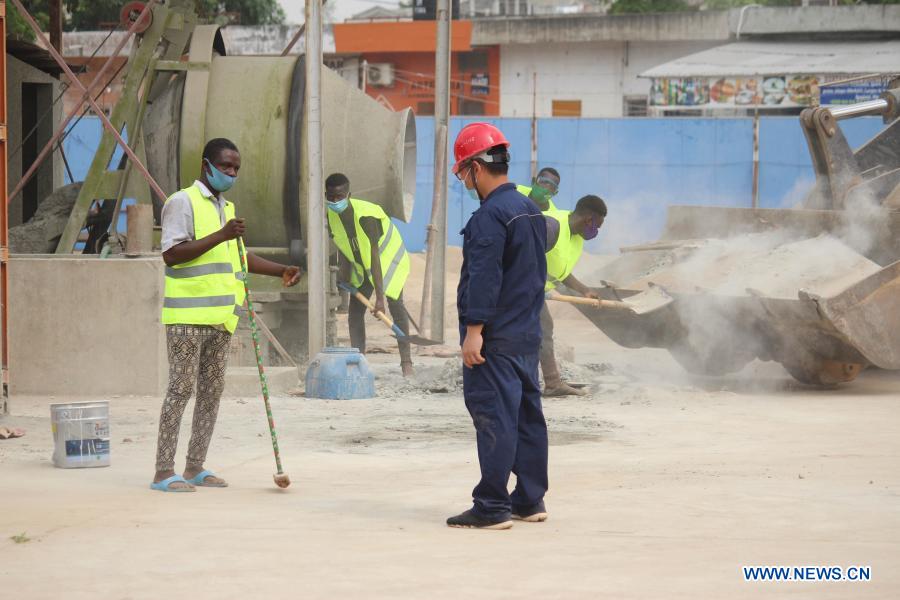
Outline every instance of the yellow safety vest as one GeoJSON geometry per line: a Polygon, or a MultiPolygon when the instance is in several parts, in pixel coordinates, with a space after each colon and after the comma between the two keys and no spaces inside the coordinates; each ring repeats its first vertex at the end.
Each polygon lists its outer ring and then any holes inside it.
{"type": "MultiPolygon", "coordinates": [[[[235,331],[245,296],[236,239],[218,245],[193,260],[178,265],[165,267],[165,294],[161,319],[163,324],[222,325],[231,333],[235,331]]],[[[189,196],[193,212],[194,238],[199,240],[221,229],[220,217],[215,203],[204,196],[198,187],[192,186],[183,190],[189,196]]],[[[234,205],[226,200],[224,210],[226,222],[235,217],[234,205]]]]}
{"type": "Polygon", "coordinates": [[[340,215],[331,210],[327,211],[328,224],[336,246],[343,255],[353,266],[350,283],[355,287],[360,287],[366,279],[373,281],[371,270],[371,247],[369,239],[359,223],[362,217],[374,217],[380,221],[382,233],[378,245],[378,253],[381,263],[384,291],[388,298],[395,299],[399,298],[410,271],[410,258],[397,228],[379,205],[367,201],[351,198],[350,203],[352,207],[355,225],[355,235],[358,245],[359,257],[364,264],[359,264],[354,256],[349,236],[341,220],[340,215]]]}
{"type": "Polygon", "coordinates": [[[571,274],[583,251],[584,238],[580,235],[573,235],[570,230],[568,218],[572,211],[558,210],[544,211],[545,215],[553,218],[559,222],[559,233],[555,245],[547,250],[546,256],[547,262],[547,282],[545,286],[545,291],[551,290],[561,283],[571,274]]]}
{"type": "MultiPolygon", "coordinates": [[[[517,191],[524,195],[528,197],[532,190],[532,186],[517,185],[517,191]]],[[[554,211],[558,210],[552,199],[548,199],[549,207],[545,213],[549,211],[554,211]]]]}

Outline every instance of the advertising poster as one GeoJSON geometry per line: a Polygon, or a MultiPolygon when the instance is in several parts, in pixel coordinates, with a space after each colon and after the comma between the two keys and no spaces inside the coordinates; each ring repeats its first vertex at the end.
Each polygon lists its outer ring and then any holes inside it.
{"type": "MultiPolygon", "coordinates": [[[[832,85],[826,85],[820,88],[820,105],[840,105],[853,104],[878,99],[887,88],[889,83],[889,78],[879,77],[875,78],[832,85]]],[[[851,79],[852,77],[841,76],[840,78],[833,77],[825,79],[823,83],[828,83],[842,79],[851,79]]]]}
{"type": "Polygon", "coordinates": [[[819,93],[819,77],[812,75],[792,75],[790,76],[696,78],[662,78],[654,79],[651,87],[650,106],[719,107],[800,107],[814,105],[819,93]]]}

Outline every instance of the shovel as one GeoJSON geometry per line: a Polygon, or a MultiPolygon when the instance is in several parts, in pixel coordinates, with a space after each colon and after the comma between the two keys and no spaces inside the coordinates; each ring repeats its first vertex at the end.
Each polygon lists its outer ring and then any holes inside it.
{"type": "Polygon", "coordinates": [[[670,304],[674,300],[663,289],[657,286],[652,286],[647,290],[624,299],[616,301],[565,295],[554,293],[547,295],[547,300],[559,301],[574,304],[588,305],[600,309],[608,309],[627,310],[636,315],[640,315],[652,312],[670,304]]]}
{"type": "Polygon", "coordinates": [[[359,301],[373,312],[377,318],[390,328],[394,333],[396,338],[401,341],[424,346],[439,345],[439,342],[414,335],[408,335],[401,330],[387,315],[380,311],[375,311],[375,305],[354,287],[348,284],[339,282],[338,287],[350,293],[359,301]]]}

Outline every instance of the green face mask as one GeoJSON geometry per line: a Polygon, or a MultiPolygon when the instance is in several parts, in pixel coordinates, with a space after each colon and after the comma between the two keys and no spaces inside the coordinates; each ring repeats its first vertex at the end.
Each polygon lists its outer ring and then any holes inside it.
{"type": "Polygon", "coordinates": [[[544,203],[548,202],[552,195],[550,191],[542,187],[537,185],[533,185],[531,195],[534,199],[538,200],[544,203]]]}

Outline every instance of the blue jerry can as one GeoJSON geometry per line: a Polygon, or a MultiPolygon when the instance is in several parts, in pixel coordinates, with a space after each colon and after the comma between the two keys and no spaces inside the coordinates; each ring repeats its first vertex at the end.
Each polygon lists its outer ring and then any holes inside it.
{"type": "Polygon", "coordinates": [[[362,399],[375,397],[374,377],[364,356],[355,348],[326,347],[310,362],[306,375],[306,397],[322,399],[362,399]]]}

